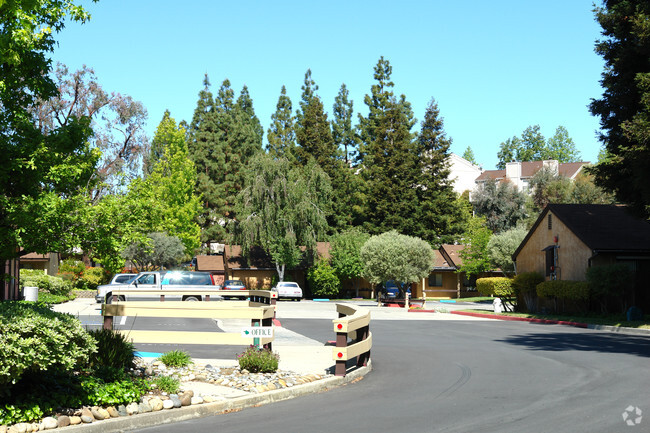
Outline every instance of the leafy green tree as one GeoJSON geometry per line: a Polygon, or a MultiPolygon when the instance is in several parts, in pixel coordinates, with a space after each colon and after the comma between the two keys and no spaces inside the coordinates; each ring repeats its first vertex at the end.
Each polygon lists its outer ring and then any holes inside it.
{"type": "Polygon", "coordinates": [[[505,169],[507,163],[514,161],[526,161],[557,160],[561,163],[576,162],[580,160],[580,154],[573,141],[569,136],[567,130],[562,126],[558,126],[553,136],[547,141],[540,131],[540,125],[528,126],[522,133],[520,137],[513,137],[505,141],[500,144],[500,149],[497,155],[499,160],[497,167],[499,169],[505,169]]]}
{"type": "Polygon", "coordinates": [[[602,29],[602,39],[596,43],[596,52],[603,57],[605,64],[600,83],[604,90],[602,97],[591,102],[590,109],[593,115],[600,117],[600,139],[610,157],[593,167],[597,185],[609,191],[613,191],[619,201],[630,205],[639,213],[646,217],[650,216],[650,144],[650,64],[647,59],[650,48],[650,4],[642,0],[608,0],[595,9],[596,18],[602,29]]]}
{"type": "Polygon", "coordinates": [[[437,103],[432,99],[428,105],[421,126],[421,131],[416,142],[417,161],[415,189],[417,200],[417,210],[412,222],[413,228],[412,233],[433,244],[451,243],[457,240],[464,229],[466,218],[462,210],[458,205],[453,187],[453,182],[449,180],[450,169],[448,164],[449,156],[449,150],[452,140],[446,136],[443,124],[443,119],[440,115],[437,103]]]}
{"type": "Polygon", "coordinates": [[[349,92],[344,82],[340,88],[339,92],[335,99],[333,110],[334,117],[332,121],[332,134],[335,144],[339,150],[342,146],[344,150],[344,161],[347,167],[355,157],[357,141],[355,132],[352,127],[353,105],[353,101],[349,99],[349,92]]]}
{"type": "Polygon", "coordinates": [[[156,131],[156,140],[164,144],[163,156],[153,168],[152,174],[143,179],[136,179],[131,185],[128,196],[128,202],[136,230],[140,233],[163,232],[181,239],[187,254],[193,254],[200,244],[200,228],[195,221],[201,210],[200,199],[195,190],[197,173],[194,164],[189,158],[184,129],[177,127],[173,118],[165,116],[156,131]]]}
{"type": "Polygon", "coordinates": [[[485,218],[486,226],[494,233],[500,232],[511,228],[526,217],[526,197],[525,193],[521,192],[512,184],[508,182],[500,182],[490,179],[483,185],[479,187],[473,196],[472,205],[476,214],[485,218]]]}
{"type": "Polygon", "coordinates": [[[459,272],[464,272],[469,276],[477,276],[481,273],[492,269],[488,253],[487,246],[492,235],[491,231],[486,225],[486,220],[482,217],[472,217],[469,221],[466,231],[463,237],[464,248],[460,251],[459,255],[462,260],[462,264],[459,268],[459,272]]]}
{"type": "Polygon", "coordinates": [[[378,284],[391,280],[403,283],[411,283],[420,281],[428,276],[432,268],[434,255],[433,250],[429,244],[421,239],[400,234],[394,230],[382,234],[373,236],[363,245],[360,254],[364,267],[362,275],[373,284],[378,284]]]}
{"type": "Polygon", "coordinates": [[[519,225],[492,236],[487,245],[487,253],[494,269],[500,269],[507,276],[514,274],[515,270],[512,256],[529,231],[523,225],[519,225]]]}
{"type": "Polygon", "coordinates": [[[474,153],[470,146],[468,146],[464,152],[462,156],[464,159],[472,163],[473,164],[478,165],[477,161],[476,161],[474,153]]]}
{"type": "Polygon", "coordinates": [[[294,117],[292,113],[292,104],[291,100],[286,94],[286,88],[283,84],[281,93],[276,106],[276,112],[272,114],[271,118],[272,122],[267,132],[267,139],[268,141],[267,150],[270,155],[276,158],[285,158],[292,162],[296,162],[296,157],[295,152],[296,142],[294,124],[294,117]]]}
{"type": "Polygon", "coordinates": [[[363,269],[363,263],[360,256],[361,249],[370,236],[358,227],[352,227],[340,233],[335,235],[331,239],[331,265],[335,272],[342,282],[351,282],[355,292],[355,296],[359,297],[359,287],[363,269]]]}
{"type": "Polygon", "coordinates": [[[580,161],[581,157],[579,152],[564,126],[558,126],[553,136],[548,139],[546,144],[547,150],[544,159],[551,159],[556,160],[560,163],[575,162],[580,161]]]}
{"type": "Polygon", "coordinates": [[[165,233],[157,232],[147,234],[147,239],[130,244],[123,250],[122,255],[124,259],[130,261],[140,271],[153,268],[170,268],[178,264],[184,256],[184,246],[181,240],[175,236],[170,236],[165,233]]]}
{"type": "Polygon", "coordinates": [[[329,211],[331,188],[328,177],[313,160],[304,168],[292,166],[287,159],[275,159],[265,154],[258,154],[250,160],[245,187],[237,197],[237,218],[234,231],[234,240],[241,244],[244,255],[248,255],[253,247],[261,247],[268,253],[276,265],[279,280],[283,281],[286,268],[294,267],[303,256],[302,245],[315,257],[316,241],[322,238],[327,230],[326,216],[329,211]]]}
{"type": "Polygon", "coordinates": [[[64,28],[66,18],[83,23],[89,19],[89,14],[80,6],[69,0],[40,2],[3,2],[0,7],[0,150],[5,161],[0,170],[0,260],[5,260],[33,251],[42,253],[69,249],[74,235],[67,230],[75,216],[77,205],[83,201],[82,187],[90,183],[100,154],[88,144],[92,133],[89,119],[72,117],[69,123],[44,133],[38,126],[30,110],[39,100],[45,101],[57,96],[57,87],[50,76],[51,64],[48,57],[55,45],[54,34],[64,28]]]}
{"type": "Polygon", "coordinates": [[[337,296],[340,290],[340,280],[333,268],[327,261],[319,261],[316,265],[310,268],[307,275],[307,279],[311,288],[313,295],[323,297],[337,296]]]}

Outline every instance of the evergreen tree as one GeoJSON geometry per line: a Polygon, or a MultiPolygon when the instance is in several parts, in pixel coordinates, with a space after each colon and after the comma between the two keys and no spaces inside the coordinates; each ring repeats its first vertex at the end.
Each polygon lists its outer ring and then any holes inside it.
{"type": "Polygon", "coordinates": [[[474,153],[470,146],[468,146],[462,156],[464,159],[470,162],[475,165],[478,165],[477,161],[476,161],[474,153]]]}
{"type": "Polygon", "coordinates": [[[449,178],[450,170],[448,165],[449,151],[452,140],[446,136],[443,127],[443,119],[440,115],[437,102],[433,98],[427,107],[417,143],[418,162],[419,166],[416,171],[419,176],[416,189],[418,209],[415,221],[415,235],[434,244],[450,243],[458,239],[463,230],[465,221],[464,214],[458,204],[452,182],[449,178]]]}
{"type": "Polygon", "coordinates": [[[344,152],[344,161],[347,167],[355,155],[356,141],[356,136],[352,127],[353,101],[348,99],[349,93],[345,84],[342,84],[333,107],[334,118],[332,121],[332,133],[335,144],[339,149],[343,146],[344,152]]]}
{"type": "Polygon", "coordinates": [[[576,162],[581,160],[580,153],[577,149],[574,142],[570,137],[565,127],[560,125],[557,128],[554,135],[547,140],[547,156],[543,159],[551,159],[556,160],[560,163],[576,162]]]}
{"type": "Polygon", "coordinates": [[[203,81],[204,87],[199,94],[199,99],[190,125],[189,140],[189,156],[194,163],[197,173],[197,191],[202,198],[203,209],[198,218],[201,229],[201,242],[208,244],[225,240],[226,236],[224,215],[225,195],[223,183],[219,182],[219,177],[223,175],[225,168],[225,154],[219,128],[220,121],[211,89],[207,73],[203,81]]]}
{"type": "Polygon", "coordinates": [[[573,141],[570,137],[567,130],[562,126],[558,126],[553,137],[546,140],[540,131],[539,125],[534,125],[526,128],[520,137],[513,137],[501,143],[498,155],[499,161],[497,165],[497,169],[505,169],[507,163],[514,161],[529,161],[556,160],[561,163],[576,162],[580,160],[580,154],[573,141]]]}
{"type": "Polygon", "coordinates": [[[268,153],[275,158],[285,158],[293,164],[296,160],[295,152],[296,142],[294,124],[294,118],[292,112],[292,103],[290,99],[286,94],[286,88],[283,84],[281,91],[276,107],[276,111],[271,117],[272,122],[268,130],[267,135],[268,144],[267,149],[268,153]]]}
{"type": "Polygon", "coordinates": [[[371,94],[366,96],[364,100],[369,109],[368,117],[359,117],[359,130],[361,138],[359,160],[363,168],[361,174],[365,182],[366,198],[366,228],[372,234],[381,233],[394,229],[404,234],[411,235],[416,231],[418,209],[416,188],[421,177],[419,174],[418,149],[411,130],[415,120],[409,104],[403,95],[398,101],[392,92],[393,83],[389,80],[392,69],[388,61],[381,57],[376,66],[374,75],[376,82],[371,88],[371,94]]]}
{"type": "MultiPolygon", "coordinates": [[[[148,155],[145,155],[143,163],[143,171],[146,176],[152,173],[153,169],[155,165],[161,158],[163,154],[164,150],[165,143],[160,140],[158,134],[156,134],[153,139],[150,146],[149,150],[148,155]]],[[[165,110],[163,117],[160,124],[167,122],[171,118],[171,114],[169,110],[165,110]]]]}
{"type": "Polygon", "coordinates": [[[602,97],[591,102],[590,109],[592,114],[600,117],[601,132],[600,140],[605,146],[607,157],[595,167],[593,171],[598,185],[615,193],[618,200],[631,205],[635,210],[646,217],[650,216],[650,121],[650,15],[650,3],[644,0],[608,0],[595,9],[597,20],[602,28],[603,39],[597,42],[596,51],[605,60],[605,68],[600,82],[604,90],[602,97]]]}

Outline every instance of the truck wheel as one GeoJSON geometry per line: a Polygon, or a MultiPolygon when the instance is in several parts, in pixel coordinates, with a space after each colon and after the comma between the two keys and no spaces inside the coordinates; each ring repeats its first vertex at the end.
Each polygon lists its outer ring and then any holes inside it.
{"type": "Polygon", "coordinates": [[[189,301],[196,302],[200,300],[200,299],[195,296],[188,296],[183,298],[183,301],[189,301]]]}

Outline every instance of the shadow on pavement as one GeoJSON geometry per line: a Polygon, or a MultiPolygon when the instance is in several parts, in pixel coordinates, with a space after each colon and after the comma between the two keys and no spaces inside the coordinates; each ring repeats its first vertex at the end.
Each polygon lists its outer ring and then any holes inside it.
{"type": "Polygon", "coordinates": [[[613,334],[566,333],[560,332],[545,334],[538,334],[516,335],[495,341],[503,342],[514,345],[521,346],[529,350],[558,351],[586,351],[606,353],[614,353],[629,354],[644,357],[650,357],[650,338],[626,335],[613,334]]]}

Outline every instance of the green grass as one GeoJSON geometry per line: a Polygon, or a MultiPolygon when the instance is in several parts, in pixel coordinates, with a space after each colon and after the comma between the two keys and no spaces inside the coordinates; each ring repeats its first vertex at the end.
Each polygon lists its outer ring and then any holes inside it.
{"type": "MultiPolygon", "coordinates": [[[[580,315],[576,314],[570,315],[541,314],[523,313],[504,312],[499,314],[513,317],[530,318],[534,319],[551,320],[585,323],[589,324],[647,329],[650,329],[650,320],[638,321],[627,321],[625,315],[621,314],[607,314],[609,315],[591,313],[591,314],[580,315]]],[[[486,314],[496,314],[491,310],[486,310],[468,309],[459,311],[472,312],[486,314]]]]}
{"type": "Polygon", "coordinates": [[[451,300],[453,301],[460,302],[483,302],[487,301],[491,302],[495,299],[492,297],[487,297],[477,296],[475,297],[469,297],[456,299],[442,298],[426,298],[427,301],[451,300]]]}

